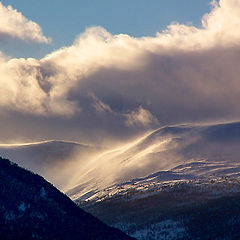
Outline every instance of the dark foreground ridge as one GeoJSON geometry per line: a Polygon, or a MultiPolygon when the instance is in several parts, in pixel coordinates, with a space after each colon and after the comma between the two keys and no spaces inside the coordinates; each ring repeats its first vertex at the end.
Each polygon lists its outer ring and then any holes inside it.
{"type": "Polygon", "coordinates": [[[82,240],[129,240],[133,239],[117,229],[109,227],[96,218],[82,210],[66,196],[41,177],[17,166],[17,165],[7,160],[0,157],[0,239],[11,240],[15,239],[22,240],[35,239],[54,240],[69,239],[73,240],[77,239],[82,240]]]}

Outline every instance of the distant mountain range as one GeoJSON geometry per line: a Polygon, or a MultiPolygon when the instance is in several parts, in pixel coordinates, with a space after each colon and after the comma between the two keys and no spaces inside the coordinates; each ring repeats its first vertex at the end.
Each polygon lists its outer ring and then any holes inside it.
{"type": "Polygon", "coordinates": [[[62,190],[72,176],[75,165],[79,166],[85,161],[87,157],[91,156],[101,149],[96,147],[73,142],[50,140],[52,141],[46,141],[33,143],[21,144],[14,144],[8,145],[4,144],[0,145],[0,156],[11,160],[21,166],[34,172],[39,174],[52,183],[61,190],[62,190]]]}
{"type": "Polygon", "coordinates": [[[112,149],[104,149],[94,146],[89,146],[71,142],[53,141],[24,145],[0,146],[0,154],[6,157],[11,157],[14,161],[27,168],[42,175],[63,191],[80,206],[106,223],[118,228],[138,239],[145,240],[172,239],[238,239],[240,226],[240,122],[232,122],[230,123],[196,124],[187,124],[162,127],[133,141],[112,149]]]}
{"type": "Polygon", "coordinates": [[[142,178],[158,172],[158,177],[161,181],[168,180],[188,180],[201,179],[234,175],[239,175],[240,171],[239,155],[240,135],[240,122],[234,122],[232,123],[208,124],[200,124],[196,125],[190,124],[163,127],[141,137],[129,143],[121,145],[117,148],[106,150],[96,146],[90,146],[78,143],[59,141],[49,141],[38,143],[19,145],[0,145],[0,155],[13,161],[21,166],[41,175],[60,189],[66,193],[73,199],[87,199],[101,196],[104,189],[130,181],[136,178],[142,178]]]}
{"type": "Polygon", "coordinates": [[[66,196],[55,188],[41,177],[23,169],[5,159],[0,158],[0,239],[17,240],[15,239],[24,240],[32,239],[57,240],[75,239],[84,240],[129,240],[134,238],[129,237],[120,231],[116,229],[107,226],[94,217],[82,210],[66,196]]]}

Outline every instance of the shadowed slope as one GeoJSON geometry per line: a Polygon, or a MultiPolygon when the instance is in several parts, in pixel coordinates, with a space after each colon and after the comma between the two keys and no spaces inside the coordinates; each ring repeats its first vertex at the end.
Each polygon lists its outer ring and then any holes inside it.
{"type": "Polygon", "coordinates": [[[0,239],[52,239],[60,239],[103,240],[128,240],[132,239],[120,231],[109,227],[97,219],[82,210],[73,203],[70,199],[55,188],[41,177],[23,169],[5,159],[0,158],[0,239]]]}

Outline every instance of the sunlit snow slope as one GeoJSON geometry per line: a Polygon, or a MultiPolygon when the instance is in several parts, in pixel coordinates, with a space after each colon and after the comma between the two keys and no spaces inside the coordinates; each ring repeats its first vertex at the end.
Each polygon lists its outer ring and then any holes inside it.
{"type": "Polygon", "coordinates": [[[24,144],[0,145],[0,156],[10,159],[21,166],[41,175],[45,177],[49,181],[62,190],[67,184],[73,173],[82,163],[86,161],[86,157],[91,156],[100,150],[94,147],[77,143],[72,142],[60,141],[45,141],[41,142],[24,144]]]}
{"type": "Polygon", "coordinates": [[[136,178],[147,176],[155,173],[159,181],[209,178],[233,175],[240,175],[240,163],[239,159],[240,145],[240,122],[234,123],[230,123],[207,125],[187,125],[169,126],[158,129],[136,141],[121,148],[108,152],[102,154],[88,162],[88,166],[84,169],[79,169],[78,175],[72,178],[72,186],[76,186],[66,193],[74,199],[80,198],[84,200],[102,194],[102,190],[113,185],[118,185],[136,178]]]}
{"type": "Polygon", "coordinates": [[[232,122],[234,123],[211,124],[165,126],[139,138],[116,149],[104,150],[100,148],[70,142],[56,141],[52,141],[32,144],[0,146],[0,155],[11,159],[20,165],[42,175],[56,186],[66,193],[73,199],[88,199],[102,194],[103,190],[112,186],[122,184],[137,178],[143,178],[155,173],[159,181],[183,180],[219,177],[228,175],[240,175],[240,163],[239,159],[240,145],[240,122],[232,122]]]}

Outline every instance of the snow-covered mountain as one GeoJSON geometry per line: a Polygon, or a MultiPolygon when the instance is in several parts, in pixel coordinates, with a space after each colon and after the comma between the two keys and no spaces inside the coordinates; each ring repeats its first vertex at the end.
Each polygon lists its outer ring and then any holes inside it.
{"type": "Polygon", "coordinates": [[[60,141],[48,141],[24,144],[0,145],[0,156],[10,159],[14,162],[23,167],[41,175],[56,186],[62,190],[67,184],[77,166],[81,165],[85,161],[87,157],[91,156],[100,150],[99,148],[78,143],[74,142],[60,141]]]}
{"type": "MultiPolygon", "coordinates": [[[[187,125],[170,126],[161,128],[145,136],[127,147],[105,155],[106,159],[118,166],[113,175],[113,184],[102,189],[102,185],[91,186],[92,190],[83,195],[78,193],[87,189],[87,185],[81,185],[68,193],[79,205],[105,222],[122,230],[138,239],[145,240],[151,240],[208,239],[238,239],[240,234],[240,123],[235,123],[187,125]]],[[[101,177],[99,173],[98,178],[100,182],[101,177]]]]}
{"type": "Polygon", "coordinates": [[[161,181],[170,180],[189,180],[200,179],[233,175],[239,175],[240,171],[239,155],[240,137],[240,122],[231,122],[233,123],[209,124],[188,124],[162,127],[135,140],[122,145],[117,148],[105,150],[99,147],[70,142],[56,141],[48,141],[39,143],[19,145],[0,145],[0,155],[11,159],[18,164],[43,176],[60,189],[65,192],[73,199],[90,199],[96,197],[101,196],[104,189],[130,181],[137,178],[143,178],[155,173],[161,181]]]}
{"type": "Polygon", "coordinates": [[[4,156],[10,157],[21,165],[41,174],[57,186],[86,210],[112,226],[117,227],[136,238],[145,240],[156,239],[231,239],[240,234],[240,205],[240,122],[233,122],[229,123],[199,124],[187,124],[162,127],[139,138],[113,149],[104,150],[98,147],[92,147],[74,143],[53,141],[28,145],[10,146],[1,146],[0,153],[4,156]],[[213,232],[223,230],[217,235],[213,232]],[[231,236],[227,234],[231,228],[231,236]],[[227,238],[220,238],[221,234],[227,238]]]}
{"type": "Polygon", "coordinates": [[[107,189],[104,194],[97,199],[90,200],[85,202],[81,201],[76,201],[79,205],[109,225],[117,227],[128,234],[140,240],[207,240],[227,239],[229,240],[238,239],[240,234],[240,177],[227,177],[211,179],[181,181],[177,180],[173,181],[162,181],[154,176],[148,178],[139,179],[117,186],[107,189]]]}
{"type": "Polygon", "coordinates": [[[162,127],[133,142],[114,150],[102,154],[92,159],[84,170],[79,169],[78,175],[72,185],[76,186],[66,193],[74,199],[90,199],[98,196],[102,194],[103,190],[112,186],[121,184],[136,178],[142,178],[154,174],[162,181],[171,180],[184,180],[205,179],[226,176],[238,176],[240,173],[240,157],[239,153],[240,141],[240,122],[216,124],[183,125],[162,127]]]}

